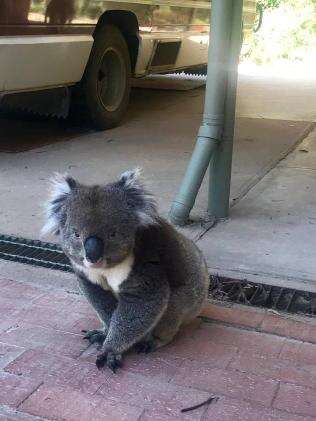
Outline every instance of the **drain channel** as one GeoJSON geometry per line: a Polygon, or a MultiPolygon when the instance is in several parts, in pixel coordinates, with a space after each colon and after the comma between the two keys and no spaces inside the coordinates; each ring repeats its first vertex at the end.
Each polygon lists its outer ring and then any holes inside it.
{"type": "Polygon", "coordinates": [[[68,272],[72,272],[72,268],[68,259],[62,251],[60,247],[55,244],[11,236],[5,235],[0,235],[0,258],[6,260],[38,266],[53,269],[60,270],[68,272]]]}
{"type": "MultiPolygon", "coordinates": [[[[209,298],[221,301],[230,302],[282,311],[310,316],[316,316],[316,293],[313,293],[263,284],[257,284],[245,281],[238,281],[226,278],[221,278],[217,276],[211,276],[211,284],[209,294],[209,298]]],[[[59,246],[55,244],[6,235],[0,235],[0,259],[1,259],[68,272],[72,272],[72,268],[68,259],[59,246]]]]}
{"type": "Polygon", "coordinates": [[[211,276],[211,285],[209,293],[209,298],[220,301],[224,301],[265,308],[291,313],[312,316],[316,316],[316,293],[309,292],[263,284],[258,284],[245,281],[238,281],[227,278],[221,278],[217,276],[211,276]]]}

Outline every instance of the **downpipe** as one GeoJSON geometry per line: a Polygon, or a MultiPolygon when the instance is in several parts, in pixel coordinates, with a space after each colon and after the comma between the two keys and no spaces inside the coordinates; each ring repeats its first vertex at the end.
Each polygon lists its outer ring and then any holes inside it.
{"type": "Polygon", "coordinates": [[[228,64],[230,49],[231,26],[233,14],[233,4],[234,0],[213,0],[211,14],[211,27],[209,43],[208,66],[204,111],[202,123],[199,130],[195,147],[178,192],[172,204],[169,215],[169,219],[176,225],[183,226],[188,222],[190,212],[193,207],[199,190],[212,157],[222,139],[222,135],[224,124],[224,115],[226,92],[227,86],[228,64]]]}

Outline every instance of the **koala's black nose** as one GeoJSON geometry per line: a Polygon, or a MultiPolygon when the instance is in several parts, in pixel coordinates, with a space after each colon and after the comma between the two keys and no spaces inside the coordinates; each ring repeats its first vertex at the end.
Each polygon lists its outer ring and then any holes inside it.
{"type": "Polygon", "coordinates": [[[99,259],[103,257],[104,245],[103,240],[97,237],[91,236],[86,239],[84,245],[85,252],[86,256],[86,259],[92,263],[96,263],[99,259]]]}

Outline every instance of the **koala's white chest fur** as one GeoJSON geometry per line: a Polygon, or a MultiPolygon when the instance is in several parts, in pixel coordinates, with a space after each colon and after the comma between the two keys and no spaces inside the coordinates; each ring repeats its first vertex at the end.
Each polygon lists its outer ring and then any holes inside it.
{"type": "Polygon", "coordinates": [[[134,256],[130,255],[123,261],[117,265],[111,268],[90,268],[80,267],[80,270],[83,271],[87,278],[92,282],[99,285],[104,289],[111,289],[114,293],[118,293],[121,285],[127,278],[131,272],[134,261],[134,256]]]}

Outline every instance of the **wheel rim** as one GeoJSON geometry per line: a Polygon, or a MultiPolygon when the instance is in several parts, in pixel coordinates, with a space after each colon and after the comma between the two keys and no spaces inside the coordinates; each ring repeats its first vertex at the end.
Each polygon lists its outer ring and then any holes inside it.
{"type": "Polygon", "coordinates": [[[124,96],[126,84],[126,70],[124,60],[121,53],[112,47],[106,50],[101,60],[97,78],[97,91],[99,99],[105,109],[110,112],[115,111],[120,105],[124,96]]]}

